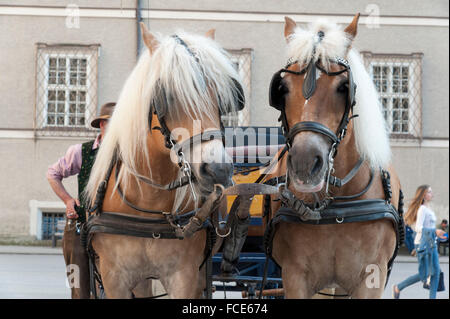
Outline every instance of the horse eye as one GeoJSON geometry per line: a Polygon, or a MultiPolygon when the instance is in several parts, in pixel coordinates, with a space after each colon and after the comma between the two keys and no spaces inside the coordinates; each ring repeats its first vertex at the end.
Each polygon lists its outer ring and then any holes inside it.
{"type": "Polygon", "coordinates": [[[289,93],[289,89],[285,83],[281,82],[279,86],[279,94],[283,96],[287,95],[289,93]]]}
{"type": "Polygon", "coordinates": [[[337,90],[338,92],[343,94],[344,93],[348,93],[348,82],[345,82],[340,85],[339,86],[337,90]]]}

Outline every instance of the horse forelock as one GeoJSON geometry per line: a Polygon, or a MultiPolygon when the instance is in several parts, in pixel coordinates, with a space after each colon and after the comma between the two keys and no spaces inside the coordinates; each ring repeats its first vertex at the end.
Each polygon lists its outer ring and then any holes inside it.
{"type": "Polygon", "coordinates": [[[307,64],[311,61],[316,61],[320,59],[327,70],[329,69],[328,59],[333,59],[337,57],[344,58],[351,43],[351,38],[341,27],[336,24],[328,22],[324,20],[320,20],[316,22],[308,25],[304,28],[297,26],[292,34],[288,37],[287,54],[288,60],[297,62],[307,64]]]}
{"type": "Polygon", "coordinates": [[[117,150],[123,163],[116,185],[120,183],[125,190],[132,176],[131,171],[138,172],[136,160],[137,155],[143,158],[151,172],[147,140],[149,129],[148,116],[153,98],[160,93],[157,86],[162,86],[167,96],[177,103],[167,103],[168,111],[171,116],[183,118],[189,120],[216,119],[219,111],[218,107],[234,104],[237,98],[237,93],[232,79],[240,81],[239,75],[233,66],[227,53],[214,41],[205,37],[178,31],[177,35],[187,44],[189,50],[179,43],[175,37],[156,35],[159,44],[151,56],[146,49],[141,55],[138,62],[124,84],[120,94],[113,114],[109,122],[107,132],[98,153],[86,190],[87,199],[93,201],[100,182],[104,179],[114,153],[117,150]],[[221,101],[220,106],[216,101],[221,101]]]}

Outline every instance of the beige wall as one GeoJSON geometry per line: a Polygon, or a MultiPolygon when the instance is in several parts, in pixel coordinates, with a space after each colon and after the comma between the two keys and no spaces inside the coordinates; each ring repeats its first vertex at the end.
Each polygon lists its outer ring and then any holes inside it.
{"type": "MultiPolygon", "coordinates": [[[[0,176],[2,176],[2,183],[0,183],[0,213],[1,219],[0,234],[17,234],[24,235],[29,233],[29,201],[33,199],[44,201],[57,201],[58,199],[51,189],[46,178],[47,167],[54,162],[66,152],[68,146],[80,142],[75,140],[70,141],[64,140],[36,140],[36,141],[25,139],[0,139],[0,156],[1,160],[0,171],[0,176]]],[[[64,181],[70,194],[76,197],[77,193],[77,181],[75,176],[64,181]]]]}
{"type": "MultiPolygon", "coordinates": [[[[50,44],[63,43],[90,44],[100,44],[100,53],[98,68],[98,104],[117,99],[123,84],[136,62],[137,47],[136,42],[136,25],[133,19],[83,18],[80,23],[80,29],[66,29],[64,17],[0,16],[0,108],[2,116],[0,118],[0,134],[5,131],[30,132],[33,128],[35,96],[35,81],[36,43],[41,42],[50,44]]],[[[51,190],[45,177],[48,166],[64,155],[69,146],[86,140],[74,139],[50,138],[32,139],[0,137],[0,175],[2,179],[0,186],[0,234],[17,235],[25,235],[29,233],[29,201],[33,199],[41,201],[55,201],[59,200],[51,190]]],[[[63,181],[73,196],[77,195],[76,176],[63,181]]]]}
{"type": "Polygon", "coordinates": [[[33,128],[34,105],[35,101],[36,43],[41,42],[49,44],[65,43],[86,44],[100,44],[100,53],[98,69],[98,100],[100,104],[117,98],[123,83],[136,61],[137,47],[136,42],[135,19],[122,19],[118,20],[98,18],[86,18],[80,21],[80,29],[71,29],[65,28],[65,17],[1,16],[2,27],[0,33],[0,42],[2,46],[0,53],[1,68],[0,83],[0,91],[2,110],[2,117],[0,117],[0,129],[33,128]]]}
{"type": "MultiPolygon", "coordinates": [[[[136,20],[132,18],[81,18],[80,29],[66,29],[64,17],[0,15],[0,143],[0,177],[0,234],[29,234],[29,201],[33,199],[41,201],[57,201],[45,178],[47,167],[63,155],[69,145],[83,141],[74,139],[42,138],[7,138],[2,132],[18,130],[31,130],[33,126],[35,95],[35,63],[36,53],[35,42],[62,43],[100,44],[98,91],[98,103],[116,99],[127,76],[136,62],[136,20]]],[[[442,139],[437,147],[393,143],[393,162],[401,179],[407,201],[412,197],[417,186],[424,183],[431,184],[435,192],[435,208],[438,218],[448,217],[449,188],[448,183],[449,165],[448,138],[449,134],[448,57],[448,27],[426,26],[404,26],[382,25],[378,28],[372,29],[363,24],[359,28],[354,45],[358,50],[376,53],[423,53],[422,97],[423,101],[423,137],[442,139]]],[[[178,28],[201,33],[216,27],[216,40],[227,49],[253,48],[251,105],[250,109],[251,125],[276,125],[277,112],[268,106],[268,87],[272,74],[285,64],[285,43],[283,37],[283,22],[253,22],[153,19],[145,20],[151,30],[172,35],[178,28]]],[[[172,10],[213,10],[239,12],[261,12],[287,14],[337,14],[349,17],[357,11],[364,14],[366,7],[375,1],[318,1],[296,0],[285,1],[233,0],[228,1],[216,0],[201,1],[151,0],[151,9],[172,10]]],[[[382,15],[393,16],[432,17],[448,17],[448,1],[384,1],[376,1],[382,15]]],[[[54,0],[36,1],[24,0],[10,1],[0,0],[0,5],[51,6],[64,7],[68,4],[77,3],[80,7],[124,9],[134,8],[136,1],[129,0],[99,1],[60,1],[54,0]]],[[[71,178],[64,182],[72,194],[77,194],[76,178],[71,178]]],[[[147,1],[141,1],[145,7],[147,1]]]]}
{"type": "MultiPolygon", "coordinates": [[[[190,1],[168,0],[153,0],[149,3],[151,8],[164,9],[197,10],[243,11],[254,12],[299,13],[303,13],[314,14],[318,13],[333,14],[353,14],[357,12],[365,13],[368,5],[376,4],[380,9],[380,14],[385,15],[412,16],[425,16],[448,17],[448,11],[449,5],[448,1],[442,0],[431,0],[427,1],[417,0],[399,0],[395,1],[387,0],[346,0],[334,1],[286,0],[279,1],[267,0],[230,0],[226,1],[220,0],[204,0],[190,1]]],[[[146,0],[142,1],[144,7],[146,7],[146,0]]]]}

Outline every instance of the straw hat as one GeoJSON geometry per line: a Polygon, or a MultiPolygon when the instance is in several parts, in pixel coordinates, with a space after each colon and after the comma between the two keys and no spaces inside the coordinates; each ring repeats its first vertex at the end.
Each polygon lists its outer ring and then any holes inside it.
{"type": "Polygon", "coordinates": [[[110,102],[105,104],[101,107],[99,116],[92,120],[91,125],[92,127],[96,128],[100,128],[100,122],[101,120],[105,120],[110,118],[114,110],[114,108],[116,104],[115,102],[110,102]]]}

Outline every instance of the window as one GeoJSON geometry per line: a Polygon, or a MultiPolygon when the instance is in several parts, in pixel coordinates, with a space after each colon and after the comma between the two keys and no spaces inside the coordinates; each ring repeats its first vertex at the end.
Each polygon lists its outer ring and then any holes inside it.
{"type": "Polygon", "coordinates": [[[234,63],[236,69],[241,77],[246,100],[244,109],[236,114],[237,115],[227,114],[222,116],[222,120],[225,126],[245,126],[249,125],[250,121],[250,104],[251,82],[251,73],[252,51],[251,49],[244,49],[240,50],[229,50],[228,52],[230,53],[232,62],[234,63]]]}
{"type": "Polygon", "coordinates": [[[421,138],[421,68],[422,54],[402,55],[387,55],[375,54],[364,52],[363,55],[369,73],[373,80],[380,97],[380,101],[383,108],[383,113],[389,127],[392,138],[421,138]]]}
{"type": "Polygon", "coordinates": [[[59,220],[64,220],[65,218],[65,213],[44,213],[46,212],[42,213],[42,238],[43,240],[47,239],[51,239],[52,235],[54,234],[59,220]]]}
{"type": "Polygon", "coordinates": [[[98,46],[75,46],[38,44],[37,61],[37,91],[36,114],[36,128],[41,135],[88,135],[94,131],[89,125],[90,121],[96,114],[97,98],[97,70],[98,46]]]}

